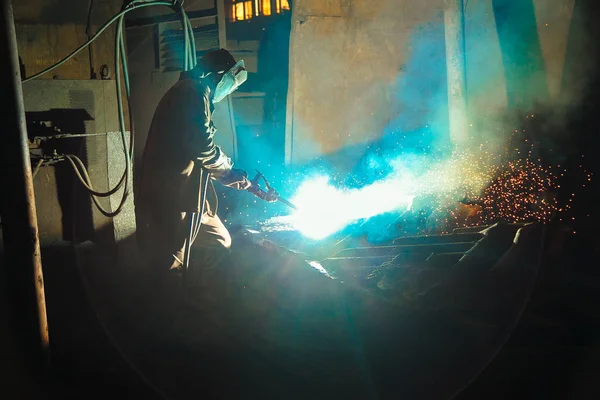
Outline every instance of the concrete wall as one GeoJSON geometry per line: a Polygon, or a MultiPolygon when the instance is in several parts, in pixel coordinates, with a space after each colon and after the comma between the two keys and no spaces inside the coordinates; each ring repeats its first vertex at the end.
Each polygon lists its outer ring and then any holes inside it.
{"type": "MultiPolygon", "coordinates": [[[[433,42],[443,41],[441,0],[418,2],[380,0],[336,1],[299,0],[294,3],[290,57],[290,88],[288,98],[288,120],[286,157],[288,162],[301,163],[321,154],[333,153],[343,147],[367,142],[380,135],[390,120],[405,108],[409,108],[414,112],[403,124],[409,130],[419,126],[424,105],[421,100],[405,101],[397,96],[394,89],[401,81],[413,50],[414,41],[433,42]]],[[[424,63],[440,61],[440,50],[430,46],[432,53],[420,54],[424,63]]],[[[417,70],[412,79],[428,79],[417,70]]]]}
{"type": "MultiPolygon", "coordinates": [[[[58,61],[87,40],[86,32],[89,8],[89,2],[76,0],[21,0],[14,2],[14,11],[19,51],[27,76],[37,73],[58,61]]],[[[51,73],[44,75],[40,79],[51,79],[56,76],[62,79],[90,79],[90,50],[84,50],[68,62],[51,73]]],[[[91,45],[93,65],[96,72],[100,72],[100,67],[105,64],[114,69],[114,29],[110,28],[91,45]]],[[[117,0],[110,0],[101,2],[94,2],[90,27],[89,31],[93,34],[105,22],[120,9],[122,2],[117,0]]]]}
{"type": "MultiPolygon", "coordinates": [[[[447,132],[447,103],[443,14],[443,1],[375,0],[297,0],[294,4],[290,53],[290,83],[286,137],[286,161],[294,164],[306,162],[320,155],[334,153],[351,146],[360,146],[387,133],[400,131],[406,132],[425,127],[433,131],[432,135],[443,140],[447,132]]],[[[574,0],[470,0],[465,2],[465,34],[468,108],[470,121],[504,115],[508,108],[531,109],[537,104],[554,104],[560,95],[567,40],[574,0]]]]}

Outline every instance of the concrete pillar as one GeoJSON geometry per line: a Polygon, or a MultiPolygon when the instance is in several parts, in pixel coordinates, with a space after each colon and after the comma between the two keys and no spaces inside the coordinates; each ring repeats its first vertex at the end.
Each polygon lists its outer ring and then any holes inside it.
{"type": "Polygon", "coordinates": [[[466,96],[465,40],[464,21],[464,7],[463,0],[444,0],[444,15],[447,71],[448,98],[449,120],[449,127],[450,139],[455,144],[459,144],[469,139],[466,96]]]}

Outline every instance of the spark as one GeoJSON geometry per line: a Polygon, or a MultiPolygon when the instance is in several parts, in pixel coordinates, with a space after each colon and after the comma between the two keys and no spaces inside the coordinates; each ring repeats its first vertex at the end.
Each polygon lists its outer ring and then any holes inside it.
{"type": "MultiPolygon", "coordinates": [[[[393,173],[386,178],[360,188],[346,188],[340,185],[338,177],[319,176],[308,179],[301,184],[291,200],[299,209],[291,215],[271,221],[273,230],[294,229],[309,238],[319,240],[338,232],[350,224],[389,212],[411,210],[406,218],[415,218],[424,222],[419,229],[419,234],[430,234],[449,233],[455,228],[492,224],[499,221],[512,222],[547,222],[558,216],[560,220],[574,205],[575,192],[571,190],[560,201],[558,194],[563,191],[561,184],[565,184],[574,176],[572,170],[567,176],[567,168],[560,165],[544,165],[533,142],[527,139],[521,141],[492,145],[487,142],[474,148],[453,151],[449,157],[440,159],[430,156],[414,156],[409,159],[401,156],[385,161],[393,168],[393,173]]],[[[591,181],[593,174],[585,170],[583,165],[579,165],[583,189],[591,181]]],[[[381,168],[378,163],[371,168],[381,168]]]]}

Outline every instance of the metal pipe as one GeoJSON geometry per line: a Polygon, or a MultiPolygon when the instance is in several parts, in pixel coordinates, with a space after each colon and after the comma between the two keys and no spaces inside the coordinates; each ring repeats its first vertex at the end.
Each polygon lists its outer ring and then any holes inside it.
{"type": "Polygon", "coordinates": [[[1,90],[4,100],[2,110],[2,142],[0,153],[0,185],[2,193],[0,201],[5,259],[5,265],[10,281],[9,285],[17,297],[15,304],[19,309],[15,316],[18,321],[27,324],[18,334],[22,337],[31,334],[26,340],[32,340],[34,347],[27,348],[35,354],[43,356],[43,362],[38,366],[44,366],[49,360],[49,339],[43,276],[35,201],[29,151],[15,27],[11,0],[0,0],[0,52],[4,60],[0,65],[0,80],[1,90]]]}
{"type": "MultiPolygon", "coordinates": [[[[121,131],[108,131],[110,132],[90,133],[76,133],[60,134],[45,136],[37,136],[33,138],[33,141],[40,141],[60,139],[77,138],[87,137],[102,136],[117,134],[121,135],[121,131]]],[[[131,131],[126,130],[125,133],[127,135],[131,134],[131,131]]]]}
{"type": "Polygon", "coordinates": [[[444,9],[445,34],[446,54],[449,119],[450,140],[454,143],[462,143],[469,138],[467,118],[466,85],[465,37],[464,22],[464,4],[463,0],[445,0],[444,9]]]}

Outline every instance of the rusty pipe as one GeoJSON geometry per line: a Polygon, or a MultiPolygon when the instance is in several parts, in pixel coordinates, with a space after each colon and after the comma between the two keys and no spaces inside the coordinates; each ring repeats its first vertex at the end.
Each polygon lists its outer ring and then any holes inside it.
{"type": "Polygon", "coordinates": [[[33,183],[29,152],[28,141],[15,27],[11,0],[0,0],[0,53],[3,57],[3,61],[0,65],[0,91],[4,99],[1,114],[2,127],[0,133],[2,142],[0,153],[0,187],[2,191],[0,202],[0,210],[4,248],[4,265],[7,272],[10,287],[15,297],[13,303],[18,308],[14,314],[17,321],[25,326],[19,326],[19,336],[26,336],[27,349],[40,362],[38,367],[44,367],[49,361],[49,338],[43,275],[33,183]]]}

